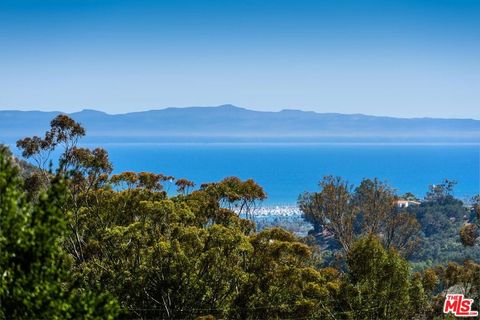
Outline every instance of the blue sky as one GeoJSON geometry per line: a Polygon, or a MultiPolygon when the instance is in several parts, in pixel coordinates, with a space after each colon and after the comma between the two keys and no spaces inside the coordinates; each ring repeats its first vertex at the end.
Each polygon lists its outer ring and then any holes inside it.
{"type": "Polygon", "coordinates": [[[359,113],[407,117],[426,116],[480,119],[480,0],[384,0],[380,1],[354,0],[256,0],[179,1],[23,0],[0,0],[0,109],[77,111],[88,107],[112,113],[119,113],[175,106],[209,106],[229,103],[258,110],[276,110],[292,108],[325,112],[359,113]]]}

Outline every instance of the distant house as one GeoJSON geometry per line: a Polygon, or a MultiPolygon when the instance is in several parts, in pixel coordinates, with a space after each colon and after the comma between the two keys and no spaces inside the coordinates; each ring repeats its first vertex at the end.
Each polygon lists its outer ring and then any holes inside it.
{"type": "Polygon", "coordinates": [[[395,203],[398,208],[406,208],[410,206],[417,206],[421,204],[420,202],[412,200],[399,200],[395,201],[395,203]]]}

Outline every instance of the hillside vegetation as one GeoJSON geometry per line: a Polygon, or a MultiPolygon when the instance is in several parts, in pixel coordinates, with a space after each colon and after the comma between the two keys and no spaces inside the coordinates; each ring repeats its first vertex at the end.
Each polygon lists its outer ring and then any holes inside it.
{"type": "Polygon", "coordinates": [[[3,146],[0,150],[0,311],[1,319],[291,319],[433,319],[440,316],[445,293],[455,287],[476,302],[473,310],[478,310],[480,264],[470,260],[461,263],[451,262],[436,265],[429,260],[414,273],[407,258],[418,262],[430,255],[428,244],[440,255],[444,249],[435,247],[438,237],[460,235],[465,245],[475,246],[479,205],[473,202],[471,213],[450,194],[451,187],[448,183],[432,189],[424,203],[417,207],[399,210],[395,205],[396,195],[388,186],[376,180],[365,180],[354,190],[342,178],[326,177],[318,192],[303,195],[299,202],[307,220],[314,226],[310,237],[300,238],[280,227],[268,228],[258,231],[251,218],[258,203],[267,196],[255,181],[228,177],[221,181],[196,187],[191,181],[158,173],[140,172],[112,173],[113,167],[105,150],[81,148],[76,144],[85,134],[85,128],[68,116],[60,115],[52,119],[50,129],[43,137],[35,136],[18,141],[18,146],[36,168],[26,171],[3,146]],[[176,180],[177,194],[170,197],[164,190],[163,183],[176,180]],[[53,149],[61,153],[58,159],[50,159],[53,149]],[[330,258],[324,260],[326,252],[330,252],[330,258]]]}

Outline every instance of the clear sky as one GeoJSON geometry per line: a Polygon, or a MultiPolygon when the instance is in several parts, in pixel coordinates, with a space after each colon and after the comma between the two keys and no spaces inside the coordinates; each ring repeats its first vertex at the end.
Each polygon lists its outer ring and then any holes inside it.
{"type": "Polygon", "coordinates": [[[0,0],[0,109],[76,111],[87,108],[119,113],[175,106],[209,106],[229,103],[258,110],[276,110],[292,108],[322,112],[359,113],[408,117],[420,116],[480,118],[480,0],[255,0],[171,0],[167,1],[47,0],[0,0]]]}

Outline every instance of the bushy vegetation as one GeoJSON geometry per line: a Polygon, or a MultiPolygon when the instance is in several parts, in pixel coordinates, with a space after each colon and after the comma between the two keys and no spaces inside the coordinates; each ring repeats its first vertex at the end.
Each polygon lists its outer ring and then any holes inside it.
{"type": "MultiPolygon", "coordinates": [[[[320,191],[301,195],[299,199],[299,205],[304,214],[303,219],[314,227],[310,233],[322,247],[325,256],[332,257],[341,250],[348,250],[348,244],[367,232],[379,235],[386,247],[393,247],[403,256],[411,262],[416,271],[451,261],[459,263],[469,259],[478,261],[480,257],[480,248],[474,246],[478,237],[478,197],[473,198],[470,204],[453,197],[454,182],[449,180],[431,186],[422,202],[410,193],[399,196],[387,185],[377,180],[364,179],[356,189],[341,178],[327,176],[320,184],[320,191]],[[406,208],[395,205],[397,200],[406,200],[416,201],[406,208]]],[[[294,229],[301,229],[298,225],[294,229]]]]}
{"type": "MultiPolygon", "coordinates": [[[[281,228],[268,228],[258,231],[251,217],[257,204],[267,196],[255,181],[230,177],[216,183],[203,184],[195,190],[193,183],[185,179],[177,179],[178,194],[171,196],[163,190],[163,183],[175,178],[158,173],[126,172],[112,175],[113,167],[105,150],[98,148],[93,150],[77,147],[77,142],[86,131],[70,118],[60,115],[52,121],[50,130],[44,136],[22,139],[18,144],[26,159],[34,159],[37,168],[23,169],[4,147],[0,152],[0,318],[11,319],[41,318],[64,319],[214,319],[431,319],[440,314],[445,292],[455,286],[468,292],[470,298],[479,298],[479,265],[470,260],[462,265],[453,262],[414,273],[408,259],[422,259],[420,248],[423,242],[445,231],[445,223],[457,235],[464,220],[465,208],[446,192],[415,208],[400,210],[393,204],[397,197],[391,188],[377,180],[365,180],[354,190],[343,179],[328,177],[322,182],[320,192],[304,195],[300,203],[306,219],[314,225],[311,236],[302,239],[281,228]],[[49,165],[50,155],[55,150],[61,154],[56,164],[49,165]],[[325,251],[332,252],[328,266],[320,259],[325,251]],[[446,220],[436,219],[437,214],[447,215],[446,220]],[[443,207],[442,211],[432,208],[433,204],[443,207]],[[439,225],[429,226],[431,219],[439,225]]],[[[462,239],[472,240],[473,234],[471,228],[463,232],[462,239]]]]}
{"type": "Polygon", "coordinates": [[[96,293],[88,288],[82,287],[74,280],[71,260],[63,246],[63,239],[68,234],[66,218],[62,209],[66,202],[66,190],[64,184],[56,178],[52,180],[48,189],[39,191],[36,202],[28,202],[23,182],[19,174],[19,167],[14,165],[12,157],[6,149],[1,146],[0,151],[0,312],[1,319],[63,319],[67,318],[98,319],[114,319],[119,313],[120,309],[116,300],[106,292],[96,293]]]}

